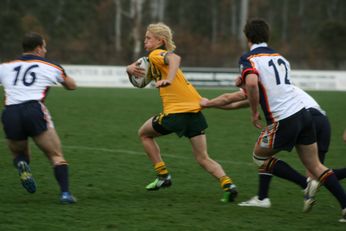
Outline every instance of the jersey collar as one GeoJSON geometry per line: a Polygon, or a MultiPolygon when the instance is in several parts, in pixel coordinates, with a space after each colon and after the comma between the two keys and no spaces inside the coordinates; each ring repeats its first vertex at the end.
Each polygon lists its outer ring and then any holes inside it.
{"type": "Polygon", "coordinates": [[[45,58],[31,54],[25,54],[21,56],[18,58],[21,60],[27,61],[28,60],[43,60],[44,62],[45,58]]]}
{"type": "Polygon", "coordinates": [[[259,47],[268,47],[268,44],[264,42],[263,43],[255,44],[252,45],[250,49],[251,51],[259,47]]]}

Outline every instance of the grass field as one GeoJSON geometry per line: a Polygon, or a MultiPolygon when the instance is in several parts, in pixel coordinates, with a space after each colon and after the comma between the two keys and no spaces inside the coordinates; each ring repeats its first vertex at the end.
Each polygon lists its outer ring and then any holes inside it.
{"type": "MultiPolygon", "coordinates": [[[[112,230],[131,231],[140,230],[191,231],[258,230],[329,230],[346,230],[346,225],[336,222],[340,217],[340,208],[335,199],[323,187],[317,195],[318,203],[310,214],[301,213],[303,193],[297,186],[277,178],[273,178],[270,196],[273,205],[271,209],[246,208],[219,202],[222,193],[218,183],[197,165],[193,158],[188,140],[172,135],[158,139],[164,159],[173,176],[173,186],[169,189],[152,192],[145,191],[144,186],[155,178],[151,164],[144,153],[137,136],[137,130],[144,121],[161,110],[161,103],[156,89],[103,89],[81,88],[73,92],[66,91],[61,88],[52,88],[46,103],[51,113],[62,142],[65,155],[70,164],[70,180],[71,190],[79,200],[77,204],[69,206],[60,205],[58,199],[58,188],[47,160],[39,150],[32,145],[33,156],[31,167],[39,188],[35,194],[28,194],[21,186],[16,172],[11,163],[11,159],[2,134],[0,144],[0,231],[30,230],[61,231],[95,231],[112,230]]],[[[209,109],[204,111],[209,124],[207,132],[209,152],[212,157],[218,161],[235,181],[240,193],[237,202],[246,200],[255,195],[257,191],[257,171],[251,160],[252,146],[260,132],[251,126],[249,110],[227,111],[209,109]]],[[[310,92],[328,113],[333,128],[331,145],[326,164],[331,167],[346,167],[346,147],[341,138],[343,130],[346,126],[345,118],[346,110],[346,92],[310,92]]],[[[298,160],[296,153],[280,153],[280,157],[303,173],[304,169],[298,160]]],[[[200,89],[201,94],[207,97],[213,97],[225,92],[227,89],[200,89]]],[[[346,188],[345,179],[342,184],[346,188]]]]}

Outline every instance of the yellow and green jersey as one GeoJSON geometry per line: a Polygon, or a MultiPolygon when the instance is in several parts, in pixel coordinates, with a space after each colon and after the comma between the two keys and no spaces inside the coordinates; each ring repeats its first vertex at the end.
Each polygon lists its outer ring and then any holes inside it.
{"type": "MultiPolygon", "coordinates": [[[[159,88],[160,94],[162,100],[163,106],[163,114],[181,113],[192,112],[197,112],[201,111],[200,101],[201,97],[195,88],[186,80],[182,71],[179,68],[171,85],[164,87],[159,88]]],[[[151,65],[151,70],[152,78],[156,81],[163,80],[167,79],[168,71],[168,65],[165,61],[165,55],[169,52],[161,49],[156,49],[150,53],[149,58],[151,65]]]]}

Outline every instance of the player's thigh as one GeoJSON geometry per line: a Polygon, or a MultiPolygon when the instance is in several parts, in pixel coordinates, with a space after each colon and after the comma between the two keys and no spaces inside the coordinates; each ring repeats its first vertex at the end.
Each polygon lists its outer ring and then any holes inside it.
{"type": "Polygon", "coordinates": [[[257,154],[263,153],[265,155],[277,152],[277,150],[285,150],[289,152],[294,148],[296,144],[301,144],[306,145],[314,143],[316,139],[315,137],[315,133],[310,113],[306,110],[301,110],[293,115],[274,123],[267,125],[262,131],[259,137],[254,151],[257,154]]]}
{"type": "Polygon", "coordinates": [[[142,125],[138,131],[138,135],[141,137],[145,136],[146,137],[157,137],[161,135],[160,133],[156,131],[153,127],[153,119],[156,117],[151,117],[142,125]]]}
{"type": "Polygon", "coordinates": [[[195,136],[190,138],[190,140],[192,147],[193,154],[194,154],[196,158],[203,157],[208,157],[207,149],[207,145],[206,136],[205,134],[200,134],[202,135],[195,136]]]}
{"type": "Polygon", "coordinates": [[[317,177],[325,170],[327,169],[326,167],[322,165],[319,159],[317,149],[317,145],[318,144],[315,143],[308,145],[296,145],[296,149],[301,160],[305,167],[317,177]]]}
{"type": "Polygon", "coordinates": [[[206,120],[202,112],[197,112],[199,113],[188,113],[186,116],[186,124],[185,126],[183,135],[186,137],[190,138],[201,135],[205,134],[205,130],[207,129],[208,125],[206,120]]]}
{"type": "Polygon", "coordinates": [[[24,122],[22,118],[22,114],[23,114],[21,110],[22,109],[21,105],[13,105],[9,106],[5,106],[5,107],[2,113],[1,119],[6,138],[13,141],[18,141],[27,140],[28,136],[28,135],[23,128],[23,124],[24,122]]]}
{"type": "Polygon", "coordinates": [[[33,137],[33,139],[39,148],[46,154],[50,156],[51,155],[62,155],[61,148],[61,144],[59,136],[57,134],[55,129],[51,127],[47,127],[49,128],[45,131],[38,135],[33,137]]]}
{"type": "Polygon", "coordinates": [[[316,114],[312,114],[315,125],[316,133],[317,144],[319,155],[320,160],[323,164],[325,158],[325,154],[328,152],[330,143],[331,135],[331,129],[330,124],[328,118],[320,113],[321,114],[314,115],[316,114]]]}
{"type": "Polygon", "coordinates": [[[30,151],[29,150],[28,140],[12,140],[8,139],[7,142],[9,148],[12,154],[15,156],[18,154],[20,154],[29,155],[30,151]]]}
{"type": "Polygon", "coordinates": [[[253,153],[257,156],[260,157],[270,157],[274,155],[279,152],[279,150],[270,148],[262,147],[261,146],[259,143],[256,143],[254,147],[253,153]]]}
{"type": "Polygon", "coordinates": [[[268,125],[263,129],[262,130],[254,147],[253,152],[257,157],[269,157],[275,154],[280,150],[276,145],[278,143],[283,139],[282,135],[283,131],[278,127],[280,127],[278,122],[275,122],[275,123],[268,125]]]}
{"type": "Polygon", "coordinates": [[[296,145],[296,149],[297,151],[299,156],[304,164],[311,164],[309,163],[315,164],[319,162],[317,154],[317,144],[315,143],[308,145],[296,145]]]}

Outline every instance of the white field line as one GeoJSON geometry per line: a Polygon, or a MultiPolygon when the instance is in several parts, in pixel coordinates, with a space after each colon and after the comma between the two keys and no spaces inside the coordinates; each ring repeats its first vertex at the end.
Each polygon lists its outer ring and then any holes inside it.
{"type": "MultiPolygon", "coordinates": [[[[102,152],[113,153],[117,153],[128,154],[132,155],[141,156],[146,155],[144,151],[142,152],[129,150],[121,149],[100,148],[99,148],[83,146],[79,146],[63,145],[63,148],[66,149],[72,149],[85,150],[102,152]]],[[[229,163],[239,165],[244,165],[253,166],[253,163],[249,161],[249,162],[236,161],[224,160],[216,160],[217,162],[224,163],[229,163]]],[[[190,158],[183,156],[181,156],[170,154],[165,153],[164,152],[163,157],[168,157],[178,159],[190,159],[190,158]]]]}

